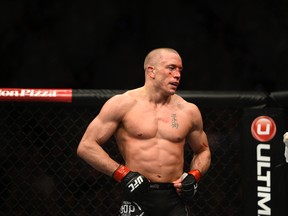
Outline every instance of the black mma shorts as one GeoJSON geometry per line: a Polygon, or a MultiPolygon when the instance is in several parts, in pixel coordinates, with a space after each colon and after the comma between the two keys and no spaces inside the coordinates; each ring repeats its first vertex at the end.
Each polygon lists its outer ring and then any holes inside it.
{"type": "Polygon", "coordinates": [[[150,183],[150,187],[146,194],[144,194],[142,200],[133,200],[124,197],[122,204],[119,211],[119,216],[188,216],[188,212],[186,206],[181,200],[174,187],[172,183],[150,183]]]}

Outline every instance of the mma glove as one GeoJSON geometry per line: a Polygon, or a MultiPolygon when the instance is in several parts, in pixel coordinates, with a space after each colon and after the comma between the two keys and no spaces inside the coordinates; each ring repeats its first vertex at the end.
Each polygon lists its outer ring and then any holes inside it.
{"type": "Polygon", "coordinates": [[[192,200],[197,191],[198,183],[201,177],[201,174],[199,170],[192,170],[187,173],[183,173],[182,178],[182,188],[181,197],[184,202],[188,202],[192,200]]]}
{"type": "Polygon", "coordinates": [[[140,174],[141,173],[131,171],[129,168],[123,165],[120,165],[114,172],[112,176],[115,180],[121,184],[121,187],[124,193],[130,198],[135,200],[139,200],[148,190],[149,186],[149,182],[147,178],[140,174]]]}

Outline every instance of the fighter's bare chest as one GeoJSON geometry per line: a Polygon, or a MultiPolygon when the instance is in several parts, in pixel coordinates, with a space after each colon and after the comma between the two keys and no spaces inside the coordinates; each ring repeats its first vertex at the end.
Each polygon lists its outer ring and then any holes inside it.
{"type": "Polygon", "coordinates": [[[176,142],[184,139],[189,129],[189,121],[187,117],[184,113],[178,110],[164,109],[155,110],[153,109],[136,109],[129,112],[125,117],[123,121],[123,125],[127,133],[134,137],[146,139],[152,138],[156,137],[165,139],[176,142]]]}

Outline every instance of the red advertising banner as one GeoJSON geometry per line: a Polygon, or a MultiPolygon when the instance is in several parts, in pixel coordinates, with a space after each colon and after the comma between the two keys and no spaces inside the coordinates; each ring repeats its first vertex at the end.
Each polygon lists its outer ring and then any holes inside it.
{"type": "Polygon", "coordinates": [[[72,101],[72,89],[46,89],[14,88],[0,88],[0,101],[12,101],[19,102],[23,101],[30,102],[62,102],[71,103],[72,101]]]}

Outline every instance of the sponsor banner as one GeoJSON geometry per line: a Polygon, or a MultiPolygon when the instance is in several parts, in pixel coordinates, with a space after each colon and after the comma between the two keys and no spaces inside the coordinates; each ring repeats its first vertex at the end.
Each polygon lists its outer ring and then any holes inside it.
{"type": "Polygon", "coordinates": [[[72,89],[41,89],[11,88],[0,88],[0,101],[13,101],[18,102],[22,101],[33,102],[67,102],[71,103],[72,101],[72,89]]]}
{"type": "Polygon", "coordinates": [[[244,112],[243,144],[242,148],[243,160],[243,177],[244,211],[243,215],[249,215],[262,216],[267,215],[282,216],[287,215],[285,208],[286,208],[285,193],[283,189],[286,184],[284,178],[284,172],[283,165],[285,160],[284,155],[285,146],[283,142],[283,135],[286,131],[285,124],[285,110],[277,108],[266,108],[264,109],[246,109],[244,112]]]}

